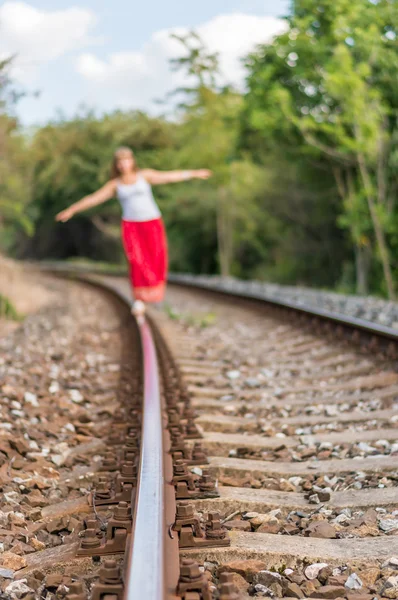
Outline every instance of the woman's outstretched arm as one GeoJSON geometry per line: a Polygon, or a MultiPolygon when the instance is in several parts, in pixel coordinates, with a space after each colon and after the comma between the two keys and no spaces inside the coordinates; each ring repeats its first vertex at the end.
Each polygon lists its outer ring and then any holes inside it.
{"type": "Polygon", "coordinates": [[[205,169],[193,170],[161,171],[150,169],[144,169],[140,172],[146,180],[152,185],[156,185],[186,181],[192,179],[208,179],[212,174],[211,170],[205,169]]]}
{"type": "Polygon", "coordinates": [[[101,204],[115,196],[116,187],[116,180],[111,180],[105,184],[102,188],[78,201],[56,215],[56,220],[63,222],[67,221],[76,214],[93,207],[101,204]]]}

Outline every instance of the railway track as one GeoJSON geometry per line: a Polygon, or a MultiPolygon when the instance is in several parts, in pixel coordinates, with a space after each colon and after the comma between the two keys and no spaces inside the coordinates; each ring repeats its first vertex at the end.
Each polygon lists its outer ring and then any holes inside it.
{"type": "MultiPolygon", "coordinates": [[[[73,416],[70,449],[50,450],[57,476],[45,464],[38,474],[30,464],[42,460],[26,447],[32,440],[22,426],[27,417],[38,419],[27,399],[12,395],[20,373],[2,373],[2,406],[30,414],[15,415],[19,429],[6,432],[0,451],[6,459],[0,469],[5,500],[0,508],[5,561],[0,558],[0,584],[8,597],[81,600],[85,598],[130,599],[238,600],[251,597],[355,599],[398,598],[398,382],[396,338],[390,331],[378,331],[362,324],[295,311],[292,306],[279,306],[181,285],[171,285],[165,311],[152,311],[147,319],[135,324],[125,303],[129,288],[124,280],[97,276],[90,286],[100,286],[117,322],[101,346],[101,331],[95,331],[104,357],[98,370],[92,357],[87,372],[74,373],[75,383],[65,376],[46,410],[55,412],[64,430],[73,416]],[[118,370],[112,352],[112,339],[122,347],[118,370]],[[72,409],[77,405],[81,414],[78,426],[72,409]],[[75,388],[81,375],[85,385],[75,388]],[[23,475],[26,466],[33,475],[23,475]],[[60,390],[62,410],[58,411],[60,390]]],[[[36,401],[44,405],[48,379],[37,380],[36,401]]],[[[98,297],[98,291],[73,281],[65,287],[98,297]]],[[[99,354],[98,342],[84,352],[99,354]]],[[[37,424],[44,432],[50,419],[37,424]]],[[[52,423],[53,438],[60,435],[52,423]]],[[[75,301],[79,293],[73,290],[71,301],[75,301]]]]}

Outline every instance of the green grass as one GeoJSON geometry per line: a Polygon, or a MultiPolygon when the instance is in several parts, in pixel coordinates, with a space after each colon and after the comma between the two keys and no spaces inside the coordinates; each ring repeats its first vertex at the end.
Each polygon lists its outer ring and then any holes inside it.
{"type": "Polygon", "coordinates": [[[23,317],[17,311],[9,299],[4,296],[0,294],[0,318],[3,318],[16,321],[20,321],[23,317]]]}
{"type": "Polygon", "coordinates": [[[59,261],[60,266],[62,264],[66,266],[70,265],[73,266],[79,266],[84,268],[88,268],[94,272],[103,273],[101,272],[113,273],[118,274],[127,272],[127,266],[124,264],[119,264],[95,261],[81,257],[75,257],[77,258],[72,258],[65,261],[59,261]]]}
{"type": "Polygon", "coordinates": [[[212,325],[216,322],[216,315],[213,313],[208,313],[201,315],[194,314],[190,313],[185,314],[179,313],[173,308],[168,304],[166,304],[163,309],[167,316],[172,320],[178,321],[186,325],[196,327],[203,329],[212,325]]]}
{"type": "Polygon", "coordinates": [[[181,319],[181,315],[174,310],[169,304],[165,304],[163,309],[166,315],[172,320],[177,320],[181,319]]]}

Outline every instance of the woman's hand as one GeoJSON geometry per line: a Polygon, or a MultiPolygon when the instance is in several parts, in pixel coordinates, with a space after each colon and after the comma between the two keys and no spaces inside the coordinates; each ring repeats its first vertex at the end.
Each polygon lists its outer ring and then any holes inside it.
{"type": "Polygon", "coordinates": [[[205,169],[200,169],[195,171],[194,172],[194,176],[199,179],[205,179],[203,180],[210,178],[212,175],[213,174],[211,170],[205,169]]]}
{"type": "Polygon", "coordinates": [[[56,215],[55,220],[59,222],[66,222],[73,217],[74,213],[73,209],[70,207],[60,212],[56,215]]]}

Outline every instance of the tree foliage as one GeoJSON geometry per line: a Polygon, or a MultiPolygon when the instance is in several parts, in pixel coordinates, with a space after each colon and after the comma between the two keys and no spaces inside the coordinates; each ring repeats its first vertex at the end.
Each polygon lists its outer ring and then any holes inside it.
{"type": "Polygon", "coordinates": [[[14,240],[14,234],[22,232],[26,235],[31,235],[33,231],[33,226],[28,209],[28,205],[31,199],[31,185],[30,170],[26,148],[27,144],[23,136],[19,133],[17,120],[12,114],[12,108],[18,97],[12,88],[9,76],[9,70],[11,63],[11,59],[0,61],[0,250],[8,250],[14,240]]]}
{"type": "MultiPolygon", "coordinates": [[[[397,24],[398,4],[390,0],[335,0],[332,5],[328,0],[296,0],[286,33],[278,37],[272,45],[259,48],[248,60],[248,82],[246,135],[266,144],[270,137],[278,147],[287,147],[290,160],[299,160],[306,157],[308,163],[318,161],[334,176],[336,188],[342,200],[342,217],[338,222],[349,229],[354,248],[359,256],[364,248],[374,247],[383,269],[385,288],[391,298],[394,294],[390,232],[393,225],[396,188],[396,172],[393,166],[396,154],[397,96],[395,81],[398,70],[397,24]]],[[[366,280],[365,264],[357,255],[358,279],[366,280]]]]}

